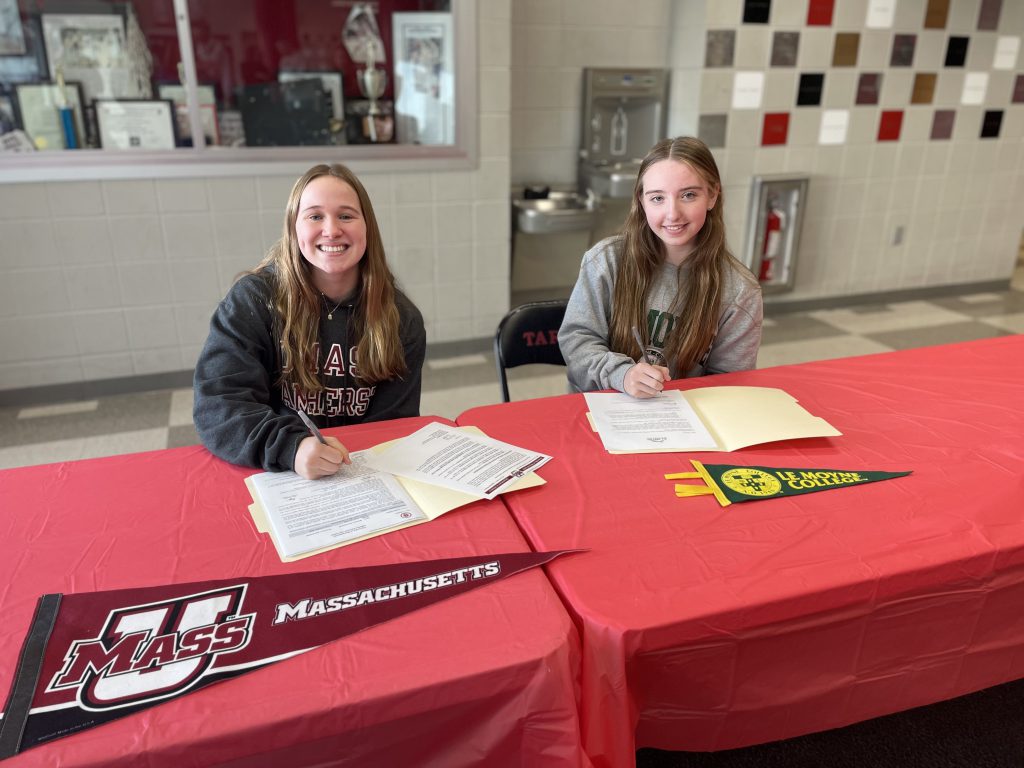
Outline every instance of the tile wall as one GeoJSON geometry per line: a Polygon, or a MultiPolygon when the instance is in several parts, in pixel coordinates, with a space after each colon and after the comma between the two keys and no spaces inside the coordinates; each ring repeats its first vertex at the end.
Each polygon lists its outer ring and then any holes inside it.
{"type": "Polygon", "coordinates": [[[574,183],[579,134],[581,71],[586,66],[670,67],[669,134],[699,134],[713,147],[723,175],[730,246],[737,253],[743,252],[751,176],[796,172],[811,178],[794,291],[772,300],[818,299],[952,284],[1008,280],[1024,224],[1024,65],[1019,48],[1024,31],[1024,2],[1015,0],[675,0],[630,3],[628,14],[616,2],[590,3],[579,0],[514,0],[512,19],[512,179],[518,183],[574,183]]]}
{"type": "MultiPolygon", "coordinates": [[[[0,391],[187,370],[192,368],[207,331],[209,316],[237,273],[254,265],[279,234],[284,206],[295,176],[0,184],[0,391]]],[[[475,170],[455,172],[360,174],[373,199],[392,265],[401,284],[425,314],[430,343],[490,336],[509,303],[509,84],[511,0],[482,0],[477,4],[480,164],[475,170]]]]}

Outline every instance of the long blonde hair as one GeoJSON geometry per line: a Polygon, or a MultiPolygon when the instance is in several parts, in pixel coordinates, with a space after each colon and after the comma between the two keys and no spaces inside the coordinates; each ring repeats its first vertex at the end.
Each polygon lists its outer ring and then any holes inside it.
{"type": "Polygon", "coordinates": [[[346,166],[339,164],[320,164],[309,169],[293,186],[286,206],[282,236],[253,272],[272,272],[275,331],[282,353],[282,372],[278,383],[295,384],[307,392],[320,391],[324,386],[316,373],[318,367],[317,354],[323,296],[313,283],[310,265],[301,254],[296,235],[296,223],[301,195],[312,180],[329,175],[350,185],[356,191],[366,227],[366,251],[358,266],[360,277],[352,319],[358,339],[356,356],[359,381],[373,384],[408,372],[399,335],[399,315],[395,300],[395,279],[387,265],[383,243],[370,199],[362,183],[346,166]]]}
{"type": "Polygon", "coordinates": [[[646,297],[654,277],[664,261],[663,243],[648,225],[642,202],[644,175],[653,164],[668,159],[685,163],[702,179],[711,194],[717,193],[717,200],[695,238],[693,250],[686,259],[689,276],[675,303],[681,313],[666,341],[665,354],[667,360],[673,361],[678,375],[685,375],[705,354],[716,334],[720,307],[724,267],[732,257],[726,246],[721,178],[712,153],[702,141],[691,136],[663,140],[654,146],[642,161],[635,184],[630,211],[621,233],[623,251],[618,263],[614,289],[610,328],[610,350],[637,358],[642,353],[632,335],[632,328],[646,328],[646,297]]]}

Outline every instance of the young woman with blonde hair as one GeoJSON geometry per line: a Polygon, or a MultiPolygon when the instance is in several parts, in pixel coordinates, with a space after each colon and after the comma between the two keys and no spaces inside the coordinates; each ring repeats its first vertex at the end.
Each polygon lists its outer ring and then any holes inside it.
{"type": "Polygon", "coordinates": [[[347,449],[335,438],[326,436],[326,445],[312,436],[297,414],[304,411],[320,428],[418,415],[426,335],[420,311],[395,287],[370,199],[358,178],[345,165],[315,165],[294,184],[287,204],[282,237],[258,266],[238,279],[216,310],[194,376],[194,424],[204,444],[212,453],[229,462],[272,470],[292,469],[308,479],[332,474],[349,461],[347,449]]]}
{"type": "Polygon", "coordinates": [[[708,147],[697,138],[684,137],[659,141],[641,162],[630,211],[620,235],[605,239],[586,252],[558,337],[560,348],[567,363],[569,382],[576,390],[617,389],[639,398],[655,396],[669,379],[754,368],[760,343],[763,308],[760,288],[754,276],[732,256],[726,245],[720,172],[708,147]]]}

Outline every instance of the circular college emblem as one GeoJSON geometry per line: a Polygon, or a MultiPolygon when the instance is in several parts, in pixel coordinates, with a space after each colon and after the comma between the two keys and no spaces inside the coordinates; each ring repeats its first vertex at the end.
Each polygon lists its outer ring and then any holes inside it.
{"type": "Polygon", "coordinates": [[[728,470],[721,475],[721,482],[731,490],[744,495],[762,497],[776,495],[782,488],[781,483],[775,476],[757,469],[747,468],[738,468],[728,470]]]}

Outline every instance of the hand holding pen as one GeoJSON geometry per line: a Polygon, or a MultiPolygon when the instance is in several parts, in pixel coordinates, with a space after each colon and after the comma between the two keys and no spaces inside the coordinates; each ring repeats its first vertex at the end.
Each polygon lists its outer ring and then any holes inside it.
{"type": "Polygon", "coordinates": [[[641,351],[642,360],[638,362],[627,371],[624,379],[623,388],[626,393],[637,398],[648,398],[656,396],[663,390],[665,381],[669,381],[670,375],[667,367],[654,365],[649,358],[646,345],[643,341],[638,330],[634,325],[631,332],[641,351]]]}
{"type": "Polygon", "coordinates": [[[343,464],[351,464],[349,452],[342,443],[333,437],[325,437],[308,416],[302,410],[297,410],[298,415],[312,435],[303,439],[297,448],[294,463],[294,472],[307,479],[314,479],[337,473],[343,464]]]}

